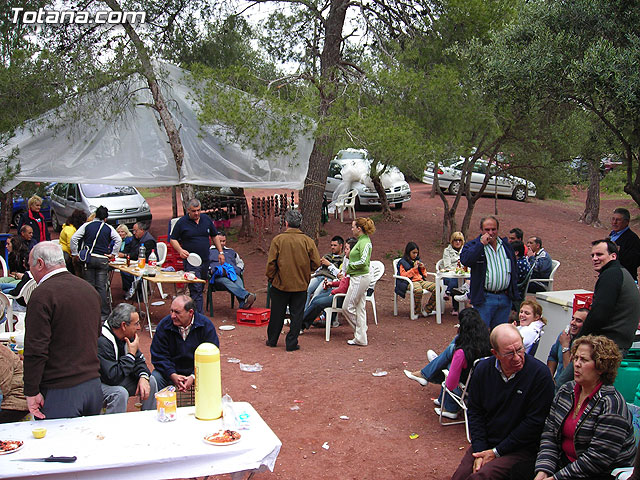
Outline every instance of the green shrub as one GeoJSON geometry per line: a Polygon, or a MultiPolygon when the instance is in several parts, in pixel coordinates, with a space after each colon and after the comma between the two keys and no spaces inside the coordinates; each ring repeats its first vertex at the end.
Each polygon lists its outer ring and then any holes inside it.
{"type": "Polygon", "coordinates": [[[626,169],[621,166],[609,172],[601,181],[601,190],[603,193],[614,194],[620,194],[624,193],[624,186],[626,183],[626,169]]]}

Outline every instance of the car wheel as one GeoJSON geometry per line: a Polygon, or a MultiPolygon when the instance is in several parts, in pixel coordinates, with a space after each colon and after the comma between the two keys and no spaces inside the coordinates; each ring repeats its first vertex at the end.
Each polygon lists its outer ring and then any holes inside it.
{"type": "Polygon", "coordinates": [[[396,203],[395,205],[394,203],[394,208],[397,209],[401,209],[403,207],[403,203],[396,203]]]}
{"type": "Polygon", "coordinates": [[[452,195],[457,195],[460,189],[461,185],[460,181],[456,180],[457,181],[452,181],[448,189],[449,193],[454,194],[452,195]]]}
{"type": "Polygon", "coordinates": [[[527,192],[525,187],[521,185],[517,185],[513,191],[512,196],[513,199],[522,202],[526,200],[527,196],[527,192]]]}
{"type": "Polygon", "coordinates": [[[16,212],[13,217],[12,220],[13,225],[17,227],[19,223],[20,219],[20,215],[21,216],[23,212],[16,212]]]}
{"type": "Polygon", "coordinates": [[[59,232],[61,231],[61,225],[58,219],[56,214],[52,211],[51,214],[51,221],[52,227],[54,231],[59,232]]]}

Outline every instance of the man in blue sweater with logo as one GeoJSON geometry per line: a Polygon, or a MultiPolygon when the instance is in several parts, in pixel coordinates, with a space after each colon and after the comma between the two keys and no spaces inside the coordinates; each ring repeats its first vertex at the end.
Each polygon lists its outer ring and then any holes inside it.
{"type": "Polygon", "coordinates": [[[522,338],[516,328],[510,324],[502,324],[494,327],[490,337],[493,356],[479,362],[472,374],[469,385],[468,410],[470,435],[472,443],[451,480],[494,480],[509,479],[512,466],[517,463],[535,458],[544,424],[554,396],[554,384],[548,368],[540,361],[525,353],[522,338]]]}
{"type": "Polygon", "coordinates": [[[194,362],[195,351],[199,345],[206,342],[214,344],[219,347],[219,340],[214,326],[209,318],[197,312],[195,303],[189,296],[181,295],[174,299],[171,305],[171,313],[162,319],[158,325],[150,347],[151,358],[155,369],[151,374],[156,380],[158,391],[169,385],[174,385],[178,391],[187,391],[195,381],[194,362]]]}

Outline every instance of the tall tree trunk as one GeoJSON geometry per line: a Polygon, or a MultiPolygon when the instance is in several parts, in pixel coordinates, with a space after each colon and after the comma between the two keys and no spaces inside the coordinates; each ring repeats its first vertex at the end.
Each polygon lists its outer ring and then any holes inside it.
{"type": "Polygon", "coordinates": [[[232,187],[232,191],[234,196],[241,197],[241,201],[240,212],[242,220],[241,227],[239,233],[239,237],[243,238],[247,238],[251,237],[251,229],[250,216],[245,194],[244,188],[232,187]]]}
{"type": "MultiPolygon", "coordinates": [[[[325,36],[323,50],[320,57],[321,71],[318,87],[320,96],[319,117],[319,129],[323,128],[323,119],[329,116],[331,106],[337,96],[338,72],[338,66],[341,60],[341,50],[343,39],[342,32],[349,3],[349,0],[331,0],[329,14],[325,23],[325,36]]],[[[317,242],[321,221],[323,195],[325,186],[333,143],[329,135],[324,133],[316,139],[309,161],[309,166],[300,201],[300,208],[303,214],[302,231],[311,237],[317,242]]]]}
{"type": "Polygon", "coordinates": [[[585,205],[585,209],[580,217],[579,221],[592,226],[600,227],[602,225],[599,219],[600,197],[600,175],[599,166],[597,160],[590,159],[587,161],[589,172],[589,183],[585,205]]]}
{"type": "Polygon", "coordinates": [[[300,199],[300,209],[303,215],[303,219],[301,230],[306,234],[317,242],[321,221],[323,194],[329,167],[330,155],[325,151],[330,149],[328,146],[333,144],[327,135],[320,135],[315,141],[313,149],[310,157],[308,170],[300,199]]]}
{"type": "Polygon", "coordinates": [[[382,184],[381,180],[379,176],[376,176],[371,178],[376,191],[379,197],[382,211],[383,218],[386,220],[390,220],[394,217],[391,212],[385,190],[382,184]]]}
{"type": "Polygon", "coordinates": [[[177,190],[176,186],[172,186],[171,189],[172,210],[172,218],[177,218],[178,216],[177,203],[177,190]]]}
{"type": "Polygon", "coordinates": [[[2,195],[2,201],[0,211],[0,231],[5,232],[9,232],[11,224],[12,216],[13,194],[13,190],[10,191],[2,195]]]}
{"type": "MultiPolygon", "coordinates": [[[[167,107],[165,99],[160,90],[158,82],[147,50],[144,44],[131,24],[126,21],[123,25],[125,31],[135,47],[141,67],[141,73],[147,81],[148,86],[151,92],[154,103],[153,107],[158,113],[169,140],[170,147],[172,151],[178,174],[180,174],[184,159],[184,150],[180,139],[179,132],[167,107]]],[[[194,189],[191,185],[185,184],[180,184],[184,207],[189,200],[195,197],[194,189]]],[[[107,5],[114,11],[122,12],[122,9],[116,0],[104,0],[107,5]]]]}

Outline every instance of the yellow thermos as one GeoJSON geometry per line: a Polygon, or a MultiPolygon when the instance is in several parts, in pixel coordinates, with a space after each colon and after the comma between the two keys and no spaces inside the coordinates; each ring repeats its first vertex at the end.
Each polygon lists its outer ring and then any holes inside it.
{"type": "Polygon", "coordinates": [[[204,420],[213,420],[222,417],[221,392],[220,359],[220,353],[218,348],[214,344],[208,343],[203,343],[195,350],[195,374],[196,378],[195,385],[195,414],[197,419],[204,420]]]}

